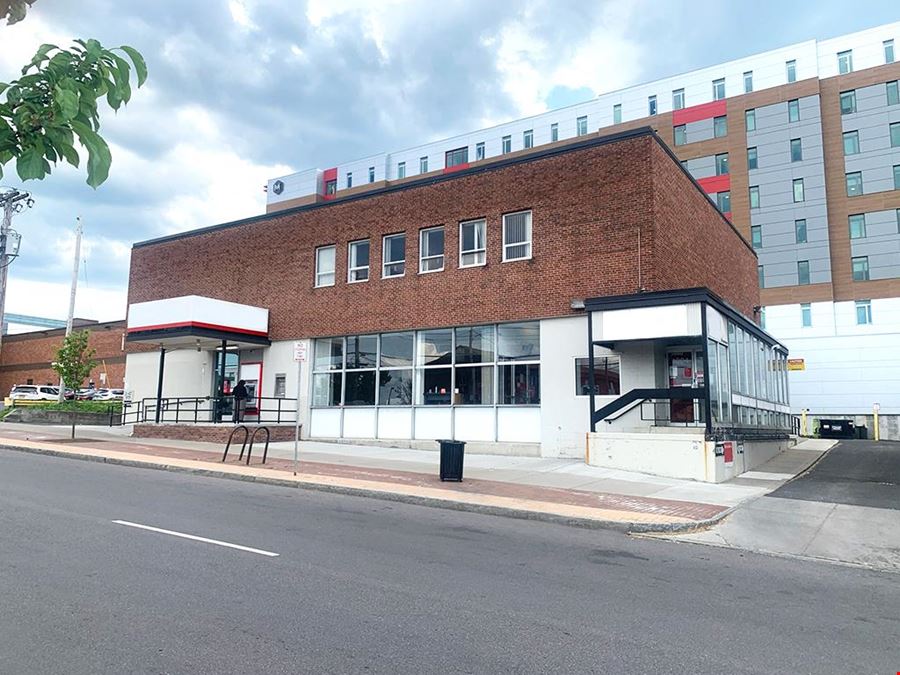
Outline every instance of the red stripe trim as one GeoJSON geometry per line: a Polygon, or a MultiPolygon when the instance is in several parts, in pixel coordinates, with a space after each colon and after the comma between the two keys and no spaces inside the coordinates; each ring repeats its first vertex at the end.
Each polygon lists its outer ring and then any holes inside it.
{"type": "Polygon", "coordinates": [[[455,165],[451,167],[447,167],[442,170],[444,174],[462,170],[469,168],[470,164],[466,162],[461,164],[455,165]]]}
{"type": "Polygon", "coordinates": [[[699,121],[727,114],[726,113],[726,101],[725,99],[673,111],[672,118],[673,126],[699,121]]]}
{"type": "Polygon", "coordinates": [[[730,174],[725,174],[723,175],[711,176],[703,178],[697,179],[698,184],[700,185],[707,194],[715,193],[730,190],[730,174]]]}
{"type": "Polygon", "coordinates": [[[258,336],[267,337],[267,331],[258,331],[202,322],[189,322],[180,322],[133,327],[127,329],[128,333],[144,332],[174,328],[188,327],[191,328],[203,328],[227,332],[258,336]]]}

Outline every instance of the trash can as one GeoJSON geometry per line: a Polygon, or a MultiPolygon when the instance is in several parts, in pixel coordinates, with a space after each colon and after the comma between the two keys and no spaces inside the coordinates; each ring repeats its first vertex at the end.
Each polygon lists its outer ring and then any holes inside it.
{"type": "Polygon", "coordinates": [[[439,440],[440,450],[440,481],[462,481],[463,475],[463,463],[465,442],[450,440],[439,440]]]}
{"type": "Polygon", "coordinates": [[[862,440],[867,440],[867,427],[863,425],[859,426],[855,426],[856,438],[862,440]]]}
{"type": "Polygon", "coordinates": [[[853,424],[850,420],[830,419],[821,419],[819,429],[819,438],[851,439],[856,437],[853,424]]]}

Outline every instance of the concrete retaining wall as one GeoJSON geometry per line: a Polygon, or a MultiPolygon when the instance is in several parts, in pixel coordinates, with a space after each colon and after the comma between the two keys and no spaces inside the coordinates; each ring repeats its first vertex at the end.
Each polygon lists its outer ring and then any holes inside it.
{"type": "MultiPolygon", "coordinates": [[[[108,413],[75,412],[48,410],[44,410],[37,407],[14,408],[5,418],[3,422],[57,425],[71,425],[74,420],[75,425],[108,426],[110,418],[108,413]]],[[[118,415],[114,413],[113,419],[117,419],[118,415]]]]}
{"type": "MultiPolygon", "coordinates": [[[[162,424],[134,424],[132,436],[137,437],[209,442],[225,444],[235,425],[229,424],[216,425],[172,424],[160,423],[162,424]]],[[[295,429],[294,425],[265,425],[271,433],[270,442],[276,442],[293,441],[295,437],[295,429]]],[[[251,435],[258,426],[254,424],[248,424],[247,427],[251,435]]],[[[257,442],[262,442],[266,436],[261,432],[257,437],[257,442]]],[[[235,437],[237,443],[241,441],[244,433],[238,433],[235,437]]]]}

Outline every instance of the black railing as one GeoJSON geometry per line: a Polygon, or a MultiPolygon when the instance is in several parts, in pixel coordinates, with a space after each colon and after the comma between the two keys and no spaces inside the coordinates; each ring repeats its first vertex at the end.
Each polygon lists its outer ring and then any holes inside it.
{"type": "Polygon", "coordinates": [[[135,402],[128,402],[119,420],[111,420],[110,425],[159,422],[184,424],[233,423],[260,423],[281,424],[296,422],[296,400],[277,397],[260,397],[247,400],[243,408],[240,420],[236,419],[237,407],[233,395],[223,397],[183,397],[145,398],[135,402]]]}
{"type": "MultiPolygon", "coordinates": [[[[702,401],[705,394],[705,388],[674,387],[670,388],[647,388],[633,389],[605,406],[593,412],[593,424],[604,420],[610,423],[641,403],[642,408],[642,419],[657,419],[655,416],[651,418],[644,418],[643,405],[647,401],[664,402],[667,406],[673,401],[682,402],[687,410],[688,401],[702,401]]],[[[691,403],[690,408],[692,412],[691,418],[687,423],[693,423],[693,406],[691,403]]],[[[660,403],[653,403],[654,407],[660,403]]]]}

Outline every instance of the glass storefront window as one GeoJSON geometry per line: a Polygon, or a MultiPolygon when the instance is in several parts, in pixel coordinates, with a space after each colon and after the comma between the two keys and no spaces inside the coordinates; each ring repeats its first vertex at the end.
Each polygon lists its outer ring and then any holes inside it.
{"type": "Polygon", "coordinates": [[[342,379],[343,373],[317,373],[313,375],[313,386],[312,405],[317,406],[339,406],[341,403],[342,379]]]}
{"type": "Polygon", "coordinates": [[[537,322],[514,324],[502,324],[498,326],[498,360],[504,361],[517,360],[537,360],[540,356],[540,328],[537,322]]]}
{"type": "Polygon", "coordinates": [[[439,329],[423,331],[418,333],[417,365],[449,365],[452,361],[452,329],[439,329]]]}
{"type": "Polygon", "coordinates": [[[599,396],[619,395],[621,391],[620,380],[620,366],[619,357],[606,357],[595,356],[593,378],[590,372],[590,362],[588,358],[576,358],[576,396],[590,396],[591,384],[593,383],[595,394],[599,396]]]}
{"type": "Polygon", "coordinates": [[[391,369],[389,370],[381,370],[378,375],[379,388],[378,399],[378,405],[412,405],[413,369],[391,369]]]}
{"type": "Polygon", "coordinates": [[[536,364],[512,364],[499,366],[499,385],[500,397],[499,404],[521,404],[535,405],[540,403],[540,366],[536,364]]]}
{"type": "Polygon", "coordinates": [[[414,332],[402,332],[400,333],[391,333],[381,335],[381,349],[380,366],[384,368],[389,367],[413,366],[414,336],[414,332]]]}
{"type": "Polygon", "coordinates": [[[375,379],[376,373],[373,369],[366,371],[348,371],[345,375],[345,384],[346,382],[344,405],[350,406],[363,405],[368,405],[370,406],[375,404],[375,379]]]}
{"type": "Polygon", "coordinates": [[[473,366],[457,368],[455,372],[456,381],[454,403],[462,405],[493,405],[493,366],[473,366]]]}
{"type": "Polygon", "coordinates": [[[417,405],[449,405],[451,401],[451,392],[452,368],[428,368],[417,371],[419,386],[417,390],[417,405]]]}
{"type": "Polygon", "coordinates": [[[315,342],[315,349],[314,362],[313,366],[315,371],[341,370],[343,363],[343,338],[333,338],[317,339],[315,342]]]}
{"type": "Polygon", "coordinates": [[[456,364],[480,363],[493,363],[495,354],[494,345],[494,326],[477,326],[471,327],[457,328],[455,332],[456,344],[456,364]]]}
{"type": "Polygon", "coordinates": [[[718,356],[717,343],[708,339],[708,366],[709,370],[708,377],[708,382],[711,412],[712,422],[719,422],[721,418],[719,407],[719,389],[718,356]]]}
{"type": "Polygon", "coordinates": [[[346,369],[369,368],[374,368],[377,363],[377,349],[378,335],[365,335],[363,336],[351,336],[347,338],[346,347],[346,369]]]}

